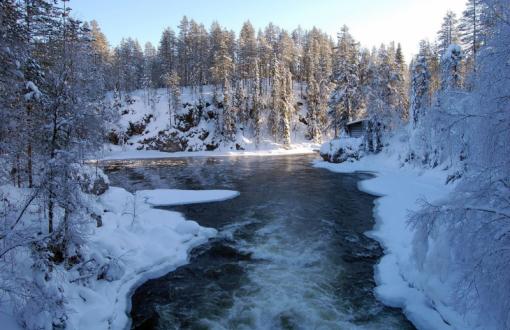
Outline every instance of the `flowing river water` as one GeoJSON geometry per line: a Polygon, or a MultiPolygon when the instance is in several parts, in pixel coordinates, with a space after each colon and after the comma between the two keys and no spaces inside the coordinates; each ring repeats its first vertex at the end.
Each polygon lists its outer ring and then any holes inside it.
{"type": "Polygon", "coordinates": [[[399,309],[383,306],[374,296],[374,266],[383,253],[379,244],[365,235],[374,225],[372,213],[374,197],[357,189],[357,183],[364,174],[339,174],[311,167],[316,155],[294,155],[262,157],[204,157],[120,162],[106,167],[111,183],[131,191],[159,188],[198,189],[228,189],[240,191],[240,196],[228,201],[171,207],[203,226],[216,228],[219,232],[218,237],[192,251],[189,263],[162,277],[148,281],[136,289],[132,298],[132,329],[414,329],[399,309]]]}

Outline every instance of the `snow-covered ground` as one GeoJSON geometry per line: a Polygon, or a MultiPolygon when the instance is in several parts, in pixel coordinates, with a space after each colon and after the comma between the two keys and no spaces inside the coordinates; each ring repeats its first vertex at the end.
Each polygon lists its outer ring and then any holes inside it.
{"type": "Polygon", "coordinates": [[[220,190],[201,191],[169,190],[164,189],[139,191],[132,194],[120,188],[112,187],[100,198],[100,202],[107,211],[103,217],[103,227],[98,228],[90,238],[89,249],[100,255],[117,256],[116,263],[121,266],[111,272],[112,281],[95,281],[90,287],[75,286],[69,299],[71,308],[75,311],[70,313],[69,327],[76,329],[123,329],[129,321],[127,313],[130,308],[130,295],[135,287],[147,279],[160,276],[187,262],[190,249],[206,241],[217,233],[214,229],[200,227],[196,222],[184,219],[180,213],[152,208],[152,205],[169,205],[199,203],[225,200],[236,197],[238,193],[234,191],[220,190]]]}
{"type": "MultiPolygon", "coordinates": [[[[148,279],[160,276],[187,262],[189,251],[194,247],[205,242],[216,234],[216,230],[199,226],[195,221],[187,220],[179,213],[155,208],[151,206],[174,205],[220,201],[238,196],[239,192],[226,190],[212,190],[200,191],[163,189],[138,191],[132,194],[121,188],[111,187],[100,197],[91,197],[90,206],[102,215],[102,227],[90,226],[87,238],[81,250],[85,261],[80,268],[89,267],[100,270],[87,272],[82,269],[55,270],[57,282],[49,282],[45,285],[53,285],[62,293],[65,303],[67,329],[124,329],[129,323],[130,297],[135,287],[148,279]]],[[[4,330],[20,329],[9,315],[9,305],[3,304],[0,309],[0,328],[4,330]]],[[[51,319],[44,312],[26,317],[28,328],[45,324],[47,328],[51,328],[51,319]]]]}
{"type": "Polygon", "coordinates": [[[425,170],[409,166],[401,167],[398,158],[386,153],[367,156],[355,162],[345,162],[338,165],[318,160],[314,166],[341,173],[366,172],[374,173],[374,177],[359,182],[360,190],[379,196],[375,203],[374,214],[376,221],[375,227],[368,235],[378,240],[386,252],[376,268],[376,294],[379,299],[389,306],[402,308],[408,318],[420,329],[464,329],[469,328],[461,317],[451,308],[452,288],[436,274],[421,273],[413,260],[413,229],[407,225],[408,213],[420,209],[419,201],[424,199],[431,203],[444,198],[453,190],[454,186],[445,184],[446,172],[438,170],[425,170]]]}
{"type": "Polygon", "coordinates": [[[232,150],[197,151],[189,152],[165,152],[153,150],[131,150],[113,146],[109,146],[108,149],[95,156],[100,160],[116,160],[139,159],[155,159],[166,158],[189,157],[218,156],[218,157],[231,156],[261,156],[282,155],[303,154],[312,153],[317,150],[319,146],[317,144],[309,143],[303,143],[299,144],[293,144],[288,148],[283,148],[278,145],[271,147],[256,149],[255,148],[242,151],[232,150]]]}

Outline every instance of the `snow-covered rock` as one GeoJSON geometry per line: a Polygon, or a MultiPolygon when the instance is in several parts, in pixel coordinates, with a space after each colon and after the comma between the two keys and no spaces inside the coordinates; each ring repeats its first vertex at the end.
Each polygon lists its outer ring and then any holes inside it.
{"type": "Polygon", "coordinates": [[[77,179],[80,184],[82,191],[87,194],[100,195],[104,193],[109,187],[109,179],[100,168],[86,165],[81,165],[75,164],[74,167],[75,171],[75,175],[77,179]]]}
{"type": "Polygon", "coordinates": [[[322,158],[326,161],[334,163],[341,163],[347,161],[352,161],[360,159],[362,155],[363,138],[340,137],[332,140],[323,144],[320,149],[320,154],[322,158]]]}
{"type": "MultiPolygon", "coordinates": [[[[268,126],[268,113],[262,112],[260,139],[255,143],[254,129],[251,123],[246,124],[236,123],[237,131],[233,140],[227,139],[222,133],[221,129],[223,114],[223,105],[215,101],[215,88],[211,85],[202,87],[201,93],[189,87],[183,87],[179,107],[174,110],[169,109],[167,89],[145,90],[137,90],[123,96],[121,100],[114,100],[113,92],[107,95],[107,101],[118,105],[117,112],[118,119],[111,128],[107,137],[110,143],[107,148],[112,149],[121,148],[125,150],[150,150],[168,152],[226,151],[259,150],[270,150],[283,147],[273,138],[268,126]]],[[[301,98],[301,86],[295,82],[294,100],[296,111],[291,123],[291,147],[305,143],[312,144],[307,138],[308,125],[306,119],[307,108],[306,101],[301,98]]]]}

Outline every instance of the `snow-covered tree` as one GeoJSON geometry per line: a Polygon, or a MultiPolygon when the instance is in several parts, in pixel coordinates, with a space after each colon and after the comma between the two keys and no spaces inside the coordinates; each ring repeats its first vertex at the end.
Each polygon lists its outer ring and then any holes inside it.
{"type": "Polygon", "coordinates": [[[177,39],[174,31],[170,28],[166,28],[163,32],[160,41],[158,49],[158,61],[160,65],[161,72],[160,73],[160,77],[164,77],[163,76],[177,70],[177,39]]]}
{"type": "Polygon", "coordinates": [[[244,128],[248,125],[249,115],[250,110],[249,108],[248,97],[246,93],[246,89],[242,83],[238,83],[235,90],[235,94],[233,96],[233,106],[236,110],[237,116],[237,121],[236,119],[237,124],[244,132],[244,128]]]}
{"type": "MultiPolygon", "coordinates": [[[[423,202],[423,208],[412,215],[411,222],[416,229],[415,244],[415,257],[420,271],[435,274],[440,278],[450,279],[455,288],[454,295],[450,301],[452,307],[462,315],[469,315],[473,323],[488,329],[505,329],[510,327],[510,301],[508,295],[510,288],[510,277],[506,269],[510,261],[510,206],[508,198],[510,194],[510,115],[508,111],[510,104],[510,79],[507,74],[510,55],[509,39],[510,35],[510,8],[507,1],[496,0],[476,1],[477,6],[485,6],[495,14],[492,28],[482,31],[489,36],[479,48],[471,49],[470,56],[476,56],[476,77],[470,90],[462,93],[452,93],[449,89],[439,92],[440,104],[436,110],[440,111],[429,127],[438,137],[431,141],[441,154],[445,155],[444,165],[453,173],[448,180],[459,180],[453,192],[446,198],[436,203],[423,202]]],[[[467,10],[472,10],[472,4],[467,10]]],[[[453,49],[457,54],[459,49],[453,49]]]]}
{"type": "Polygon", "coordinates": [[[441,67],[442,71],[441,80],[441,87],[443,90],[448,89],[459,89],[462,85],[462,60],[463,56],[461,47],[455,44],[451,44],[446,50],[443,55],[441,61],[441,67]]]}
{"type": "Polygon", "coordinates": [[[484,10],[486,6],[484,0],[468,0],[465,9],[462,14],[459,27],[461,40],[465,47],[465,53],[470,59],[470,63],[475,63],[478,51],[483,44],[485,32],[485,28],[483,23],[482,16],[484,10]]]}
{"type": "Polygon", "coordinates": [[[362,104],[362,96],[359,79],[359,56],[358,45],[350,34],[347,26],[343,26],[341,32],[339,33],[334,62],[333,79],[335,86],[332,96],[332,110],[333,124],[336,137],[344,129],[347,122],[355,117],[362,104]]]}
{"type": "Polygon", "coordinates": [[[231,142],[235,141],[236,131],[236,117],[237,115],[236,110],[232,103],[232,89],[230,83],[225,79],[223,86],[223,100],[222,105],[223,109],[222,124],[222,134],[227,142],[231,142]]]}
{"type": "Polygon", "coordinates": [[[238,60],[237,69],[238,75],[240,80],[254,79],[256,74],[255,70],[256,70],[255,66],[257,58],[257,41],[255,31],[251,23],[248,21],[243,24],[239,35],[238,48],[239,49],[238,56],[238,60]]]}
{"type": "Polygon", "coordinates": [[[213,83],[219,84],[217,83],[225,84],[225,82],[231,83],[232,76],[234,69],[234,63],[229,47],[228,32],[219,30],[220,31],[214,31],[217,39],[214,46],[212,56],[212,65],[210,69],[213,83]]]}
{"type": "Polygon", "coordinates": [[[258,60],[257,59],[255,66],[255,78],[253,83],[251,92],[252,96],[252,105],[251,118],[253,125],[253,131],[256,145],[259,145],[261,139],[262,119],[262,111],[264,107],[262,100],[260,84],[261,84],[260,79],[259,73],[258,60]]]}
{"type": "Polygon", "coordinates": [[[430,85],[431,75],[430,73],[428,52],[423,42],[419,53],[412,62],[411,75],[410,109],[410,113],[413,124],[415,127],[419,121],[423,111],[425,111],[431,105],[430,98],[430,85]]]}
{"type": "Polygon", "coordinates": [[[175,70],[174,72],[164,74],[162,78],[167,90],[168,103],[169,111],[169,123],[170,127],[174,126],[176,122],[175,118],[176,112],[179,110],[181,92],[180,89],[180,78],[175,70]]]}
{"type": "Polygon", "coordinates": [[[438,48],[441,55],[446,51],[451,44],[457,44],[459,41],[459,32],[458,21],[455,13],[449,10],[444,17],[442,23],[441,28],[438,32],[438,48]]]}
{"type": "Polygon", "coordinates": [[[280,64],[276,55],[273,55],[273,62],[272,66],[273,70],[271,77],[272,84],[271,85],[271,99],[269,113],[267,121],[269,130],[274,140],[277,141],[279,134],[279,127],[281,111],[280,112],[282,89],[281,81],[283,73],[281,69],[282,69],[282,65],[280,64]]]}

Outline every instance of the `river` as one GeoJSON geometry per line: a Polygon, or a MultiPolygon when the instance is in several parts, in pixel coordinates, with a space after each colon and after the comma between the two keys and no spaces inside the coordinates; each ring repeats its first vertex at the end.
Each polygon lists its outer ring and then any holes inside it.
{"type": "Polygon", "coordinates": [[[240,196],[229,201],[173,207],[168,209],[176,210],[202,225],[219,229],[218,237],[192,251],[189,263],[162,277],[148,281],[136,289],[132,298],[132,329],[414,329],[399,309],[389,308],[377,301],[374,295],[374,266],[382,254],[379,244],[365,235],[375,225],[372,213],[374,197],[357,189],[357,183],[365,174],[339,174],[312,167],[316,155],[294,155],[261,157],[204,157],[120,162],[106,167],[112,185],[122,187],[130,191],[159,188],[196,189],[228,189],[240,191],[240,196]]]}

